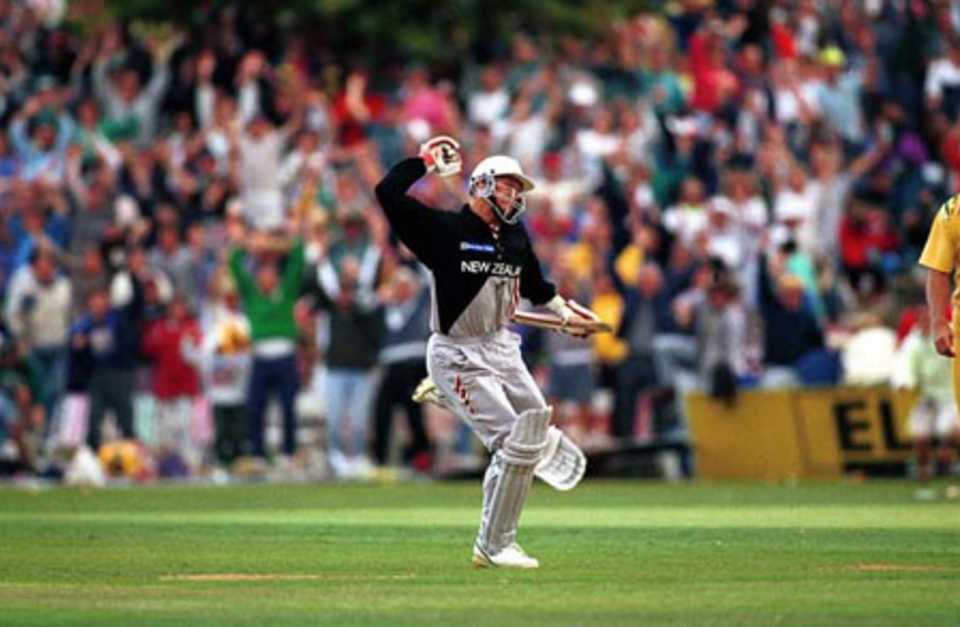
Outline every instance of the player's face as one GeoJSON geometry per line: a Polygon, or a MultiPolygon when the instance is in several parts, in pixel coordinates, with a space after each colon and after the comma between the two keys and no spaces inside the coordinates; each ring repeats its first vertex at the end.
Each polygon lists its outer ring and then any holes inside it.
{"type": "Polygon", "coordinates": [[[510,216],[517,210],[516,206],[520,199],[522,193],[523,187],[521,183],[515,179],[510,177],[498,177],[495,182],[493,198],[505,215],[510,216]]]}

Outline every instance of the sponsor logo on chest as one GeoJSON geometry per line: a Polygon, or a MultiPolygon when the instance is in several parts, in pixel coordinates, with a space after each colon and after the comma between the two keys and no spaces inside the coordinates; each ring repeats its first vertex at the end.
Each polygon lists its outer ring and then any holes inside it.
{"type": "Polygon", "coordinates": [[[461,273],[482,274],[492,276],[504,276],[514,278],[520,276],[521,270],[521,266],[503,262],[484,261],[474,260],[470,261],[462,260],[460,264],[461,273]]]}
{"type": "Polygon", "coordinates": [[[477,243],[464,241],[460,241],[460,251],[470,251],[492,253],[497,252],[494,246],[489,244],[477,243]]]}

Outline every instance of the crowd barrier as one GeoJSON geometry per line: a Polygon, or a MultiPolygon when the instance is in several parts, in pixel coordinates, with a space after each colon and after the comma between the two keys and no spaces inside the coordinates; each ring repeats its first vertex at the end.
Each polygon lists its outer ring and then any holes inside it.
{"type": "Polygon", "coordinates": [[[781,480],[793,478],[836,478],[852,472],[883,473],[902,473],[911,455],[907,421],[915,397],[912,393],[879,387],[858,387],[803,388],[786,390],[743,392],[731,406],[696,392],[686,397],[697,476],[708,479],[744,478],[767,480],[781,480]]]}

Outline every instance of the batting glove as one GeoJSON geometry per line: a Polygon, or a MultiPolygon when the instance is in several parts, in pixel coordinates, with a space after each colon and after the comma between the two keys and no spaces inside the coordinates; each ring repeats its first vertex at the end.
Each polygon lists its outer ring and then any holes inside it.
{"type": "Polygon", "coordinates": [[[420,146],[419,156],[423,159],[428,172],[434,172],[443,177],[456,174],[461,171],[462,161],[459,142],[444,134],[430,139],[420,146]]]}

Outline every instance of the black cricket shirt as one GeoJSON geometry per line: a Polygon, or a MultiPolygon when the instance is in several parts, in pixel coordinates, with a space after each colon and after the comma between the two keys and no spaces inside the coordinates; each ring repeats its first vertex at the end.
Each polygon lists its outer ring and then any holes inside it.
{"type": "Polygon", "coordinates": [[[536,305],[544,304],[556,294],[555,286],[545,279],[523,223],[511,224],[502,223],[497,234],[465,204],[457,213],[430,208],[407,194],[407,190],[427,172],[423,160],[417,157],[405,159],[393,167],[376,187],[376,195],[395,234],[430,271],[432,297],[431,330],[453,337],[473,337],[497,331],[509,322],[522,296],[536,305]]]}

